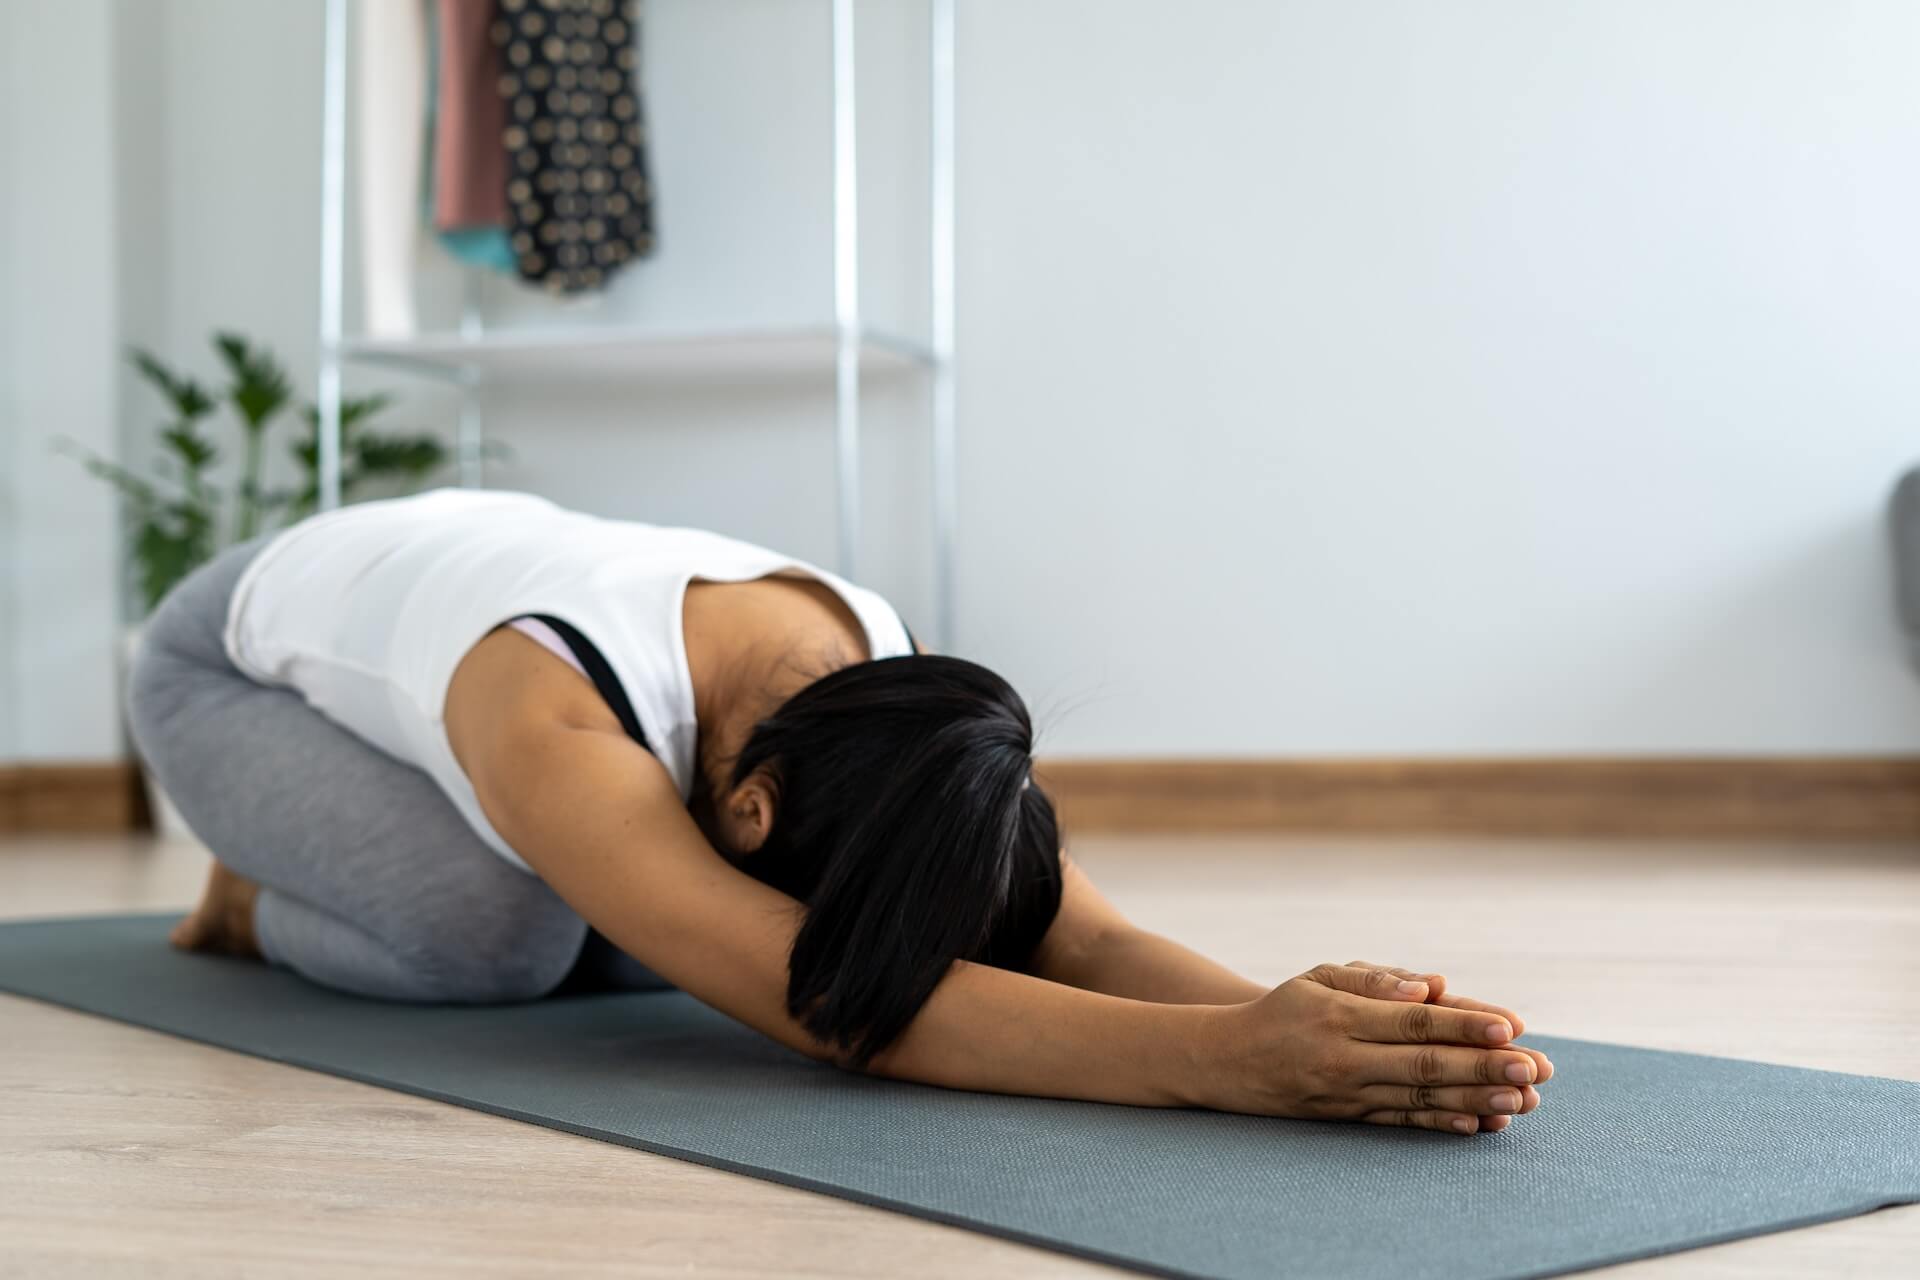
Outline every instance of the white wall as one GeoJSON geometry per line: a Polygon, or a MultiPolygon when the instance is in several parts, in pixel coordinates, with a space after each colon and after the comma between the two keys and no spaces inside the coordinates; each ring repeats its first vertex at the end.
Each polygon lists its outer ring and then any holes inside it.
{"type": "MultiPolygon", "coordinates": [[[[1920,454],[1920,362],[1912,358],[1920,280],[1920,93],[1910,72],[1920,13],[1907,3],[1400,3],[1375,5],[968,0],[961,15],[961,652],[1004,670],[1036,705],[1051,754],[1261,755],[1910,751],[1920,746],[1920,690],[1899,662],[1878,520],[1892,478],[1920,454]]],[[[799,319],[827,303],[825,7],[786,0],[652,0],[644,24],[663,252],[585,313],[666,327],[799,319]]],[[[215,324],[246,327],[312,370],[319,6],[167,0],[164,15],[164,345],[187,358],[215,324]]],[[[827,561],[832,554],[828,387],[515,388],[496,401],[494,421],[520,461],[498,479],[613,514],[708,524],[827,561]]],[[[921,30],[897,6],[866,3],[869,210],[870,308],[904,317],[919,305],[913,49],[921,30]]],[[[865,577],[925,619],[923,452],[912,383],[876,385],[865,577]]],[[[434,420],[445,404],[416,392],[409,413],[434,420]]],[[[538,305],[509,307],[524,323],[556,318],[538,305]]],[[[424,293],[444,299],[448,279],[430,267],[424,293]]]]}
{"type": "Polygon", "coordinates": [[[1143,753],[1879,752],[1920,746],[1920,690],[1898,661],[1877,518],[1896,471],[1920,458],[1920,165],[1920,9],[1906,3],[1589,3],[1317,4],[997,4],[967,7],[963,150],[966,613],[970,647],[1039,694],[1086,701],[1055,738],[1059,750],[1143,753]]]}
{"type": "Polygon", "coordinates": [[[116,451],[117,244],[115,234],[112,10],[111,0],[21,0],[6,9],[7,36],[0,44],[0,303],[0,759],[111,759],[121,748],[115,684],[118,614],[114,582],[117,546],[114,504],[72,457],[54,454],[48,444],[59,434],[110,458],[116,451]]]}

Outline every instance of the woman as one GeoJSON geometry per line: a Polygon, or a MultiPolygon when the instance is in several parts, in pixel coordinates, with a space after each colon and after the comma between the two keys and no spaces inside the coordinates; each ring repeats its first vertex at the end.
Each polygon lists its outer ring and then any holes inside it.
{"type": "Polygon", "coordinates": [[[924,651],[884,599],[812,565],[708,532],[594,518],[525,494],[450,489],[331,511],[227,552],[180,584],[152,619],[128,691],[131,723],[143,757],[217,858],[203,902],[173,933],[176,945],[257,956],[334,988],[390,1000],[484,1002],[533,999],[563,987],[673,985],[804,1054],[859,1071],[957,1088],[1480,1131],[1534,1108],[1552,1065],[1511,1042],[1524,1028],[1512,1011],[1449,994],[1441,977],[1372,965],[1321,966],[1271,991],[1123,919],[1061,849],[1053,805],[1031,776],[1032,728],[1020,697],[985,667],[924,651]]]}

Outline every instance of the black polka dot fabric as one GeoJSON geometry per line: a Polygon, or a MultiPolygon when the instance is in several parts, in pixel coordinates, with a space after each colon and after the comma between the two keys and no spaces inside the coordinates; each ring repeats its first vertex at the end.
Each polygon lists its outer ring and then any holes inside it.
{"type": "Polygon", "coordinates": [[[596,289],[627,262],[650,253],[653,244],[652,197],[645,161],[645,133],[637,85],[637,5],[628,0],[496,0],[492,36],[502,55],[499,89],[508,105],[503,140],[508,156],[508,227],[520,275],[559,293],[596,289]]]}

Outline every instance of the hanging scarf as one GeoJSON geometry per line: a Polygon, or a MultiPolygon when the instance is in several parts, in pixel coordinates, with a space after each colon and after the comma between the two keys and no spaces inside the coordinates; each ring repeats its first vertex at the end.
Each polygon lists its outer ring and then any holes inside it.
{"type": "Polygon", "coordinates": [[[507,189],[508,229],[520,276],[563,294],[595,289],[630,260],[652,252],[652,197],[644,155],[645,132],[637,86],[637,29],[623,0],[496,0],[491,34],[504,66],[497,85],[507,107],[502,139],[508,158],[507,189]]]}

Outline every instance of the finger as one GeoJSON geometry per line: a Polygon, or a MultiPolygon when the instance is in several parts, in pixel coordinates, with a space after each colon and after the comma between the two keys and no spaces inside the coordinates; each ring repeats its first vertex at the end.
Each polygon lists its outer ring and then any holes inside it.
{"type": "Polygon", "coordinates": [[[1493,1115],[1479,1117],[1481,1132],[1498,1132],[1509,1126],[1513,1117],[1505,1115],[1493,1115]]]}
{"type": "Polygon", "coordinates": [[[1403,1127],[1415,1127],[1459,1134],[1472,1134],[1480,1128],[1481,1120],[1477,1115],[1428,1110],[1414,1111],[1399,1109],[1383,1109],[1370,1112],[1360,1117],[1366,1123],[1403,1127]]]}
{"type": "Polygon", "coordinates": [[[1530,1055],[1514,1050],[1486,1050],[1446,1045],[1380,1044],[1355,1041],[1351,1046],[1353,1079],[1368,1084],[1461,1085],[1523,1085],[1533,1083],[1538,1068],[1530,1055]]]}
{"type": "Polygon", "coordinates": [[[1527,1054],[1535,1060],[1536,1072],[1534,1083],[1543,1083],[1552,1077],[1554,1073],[1553,1065],[1544,1053],[1518,1044],[1509,1046],[1519,1052],[1527,1054]]]}
{"type": "Polygon", "coordinates": [[[1453,994],[1444,994],[1433,1001],[1448,1007],[1490,1013],[1506,1018],[1512,1026],[1514,1037],[1524,1034],[1526,1024],[1514,1011],[1506,1007],[1453,994]]]}
{"type": "Polygon", "coordinates": [[[1538,1105],[1539,1095],[1528,1086],[1511,1085],[1495,1086],[1435,1086],[1404,1084],[1367,1085],[1358,1091],[1354,1102],[1364,1110],[1438,1111],[1473,1114],[1481,1116],[1524,1114],[1538,1105]]]}
{"type": "Polygon", "coordinates": [[[1349,967],[1383,970],[1394,975],[1399,979],[1425,983],[1429,988],[1426,999],[1431,1002],[1440,1000],[1445,995],[1446,981],[1444,976],[1436,973],[1412,971],[1404,968],[1376,964],[1372,962],[1355,960],[1349,963],[1349,967]]]}
{"type": "Polygon", "coordinates": [[[1387,969],[1321,964],[1302,976],[1338,991],[1371,999],[1410,1003],[1425,1003],[1430,989],[1423,981],[1401,978],[1387,969]]]}
{"type": "Polygon", "coordinates": [[[1351,1033],[1355,1038],[1376,1043],[1407,1044],[1444,1043],[1470,1045],[1506,1044],[1512,1040],[1511,1028],[1503,1017],[1423,1003],[1392,1005],[1369,1003],[1350,1003],[1351,1033]]]}

